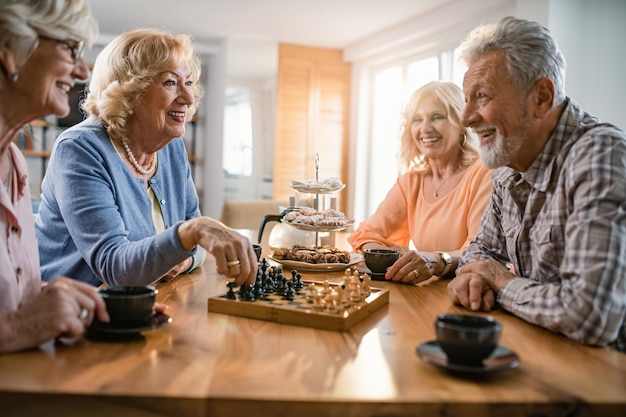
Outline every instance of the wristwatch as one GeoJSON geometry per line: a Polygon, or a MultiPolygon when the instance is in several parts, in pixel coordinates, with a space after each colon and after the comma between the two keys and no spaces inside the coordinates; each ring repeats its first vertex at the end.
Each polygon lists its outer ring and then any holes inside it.
{"type": "Polygon", "coordinates": [[[446,252],[438,252],[438,253],[440,257],[443,261],[445,266],[442,272],[439,276],[443,277],[448,275],[450,272],[453,266],[453,260],[451,255],[446,252]]]}

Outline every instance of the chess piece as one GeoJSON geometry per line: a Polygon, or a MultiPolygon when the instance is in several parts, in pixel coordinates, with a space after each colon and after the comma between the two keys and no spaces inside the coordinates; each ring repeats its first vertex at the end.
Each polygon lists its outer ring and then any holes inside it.
{"type": "Polygon", "coordinates": [[[371,278],[369,274],[364,274],[363,277],[363,285],[365,297],[368,297],[371,293],[371,278]]]}
{"type": "Polygon", "coordinates": [[[361,296],[358,287],[355,285],[351,291],[350,296],[350,303],[353,304],[358,304],[361,300],[361,296]]]}
{"type": "Polygon", "coordinates": [[[264,293],[262,280],[260,276],[257,276],[257,279],[253,287],[255,287],[253,289],[254,295],[257,300],[261,300],[265,298],[264,293]]]}
{"type": "Polygon", "coordinates": [[[247,301],[251,302],[255,301],[255,297],[252,286],[249,284],[242,284],[239,291],[239,299],[243,301],[247,301]]]}
{"type": "Polygon", "coordinates": [[[326,307],[327,311],[332,313],[336,313],[338,311],[339,305],[339,299],[340,295],[336,289],[333,289],[329,295],[328,301],[326,307]]]}
{"type": "Polygon", "coordinates": [[[327,280],[325,280],[323,284],[323,287],[321,293],[323,297],[325,297],[329,295],[332,290],[330,287],[330,282],[327,280]]]}
{"type": "Polygon", "coordinates": [[[229,288],[228,292],[226,294],[226,298],[231,299],[235,299],[237,298],[235,293],[234,290],[235,285],[236,285],[234,281],[231,281],[227,283],[227,287],[229,288]]]}
{"type": "Polygon", "coordinates": [[[299,292],[303,287],[304,289],[304,284],[302,281],[302,274],[298,273],[297,273],[295,277],[296,277],[296,283],[295,281],[296,287],[296,292],[299,292]]]}
{"type": "Polygon", "coordinates": [[[306,298],[306,299],[308,303],[314,303],[316,295],[317,295],[317,289],[314,283],[310,283],[308,287],[308,292],[306,298]]]}
{"type": "Polygon", "coordinates": [[[286,283],[286,288],[284,292],[283,298],[289,300],[293,300],[296,294],[296,292],[292,281],[288,280],[286,283]]]}

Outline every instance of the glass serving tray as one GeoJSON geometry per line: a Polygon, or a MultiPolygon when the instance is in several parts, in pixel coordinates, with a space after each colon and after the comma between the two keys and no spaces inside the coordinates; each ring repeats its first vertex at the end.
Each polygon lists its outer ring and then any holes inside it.
{"type": "Polygon", "coordinates": [[[323,232],[340,231],[352,226],[352,223],[345,225],[329,225],[319,226],[307,224],[299,223],[292,223],[283,221],[283,223],[301,230],[317,232],[323,232]]]}
{"type": "Polygon", "coordinates": [[[290,187],[295,190],[302,193],[319,194],[326,194],[336,192],[341,190],[345,188],[345,183],[340,186],[331,187],[319,186],[310,186],[298,185],[290,184],[290,187]]]}

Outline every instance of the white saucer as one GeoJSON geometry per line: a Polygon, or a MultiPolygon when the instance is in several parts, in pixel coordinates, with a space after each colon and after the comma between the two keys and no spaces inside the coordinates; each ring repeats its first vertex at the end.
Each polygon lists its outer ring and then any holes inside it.
{"type": "Polygon", "coordinates": [[[490,373],[512,369],[518,366],[520,362],[519,357],[511,350],[502,346],[497,346],[493,353],[487,358],[483,362],[482,366],[473,366],[458,364],[452,364],[448,363],[447,356],[440,347],[437,341],[431,341],[420,344],[417,349],[417,356],[425,362],[438,366],[450,371],[473,373],[490,373]]]}

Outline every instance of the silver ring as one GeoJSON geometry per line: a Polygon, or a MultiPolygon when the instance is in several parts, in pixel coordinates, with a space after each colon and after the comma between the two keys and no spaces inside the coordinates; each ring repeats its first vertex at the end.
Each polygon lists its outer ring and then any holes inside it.
{"type": "Polygon", "coordinates": [[[88,317],[88,309],[87,309],[83,307],[80,312],[78,316],[81,321],[85,321],[88,317]]]}
{"type": "Polygon", "coordinates": [[[227,264],[229,268],[232,268],[240,266],[241,262],[239,260],[236,260],[232,261],[228,261],[227,264]]]}

